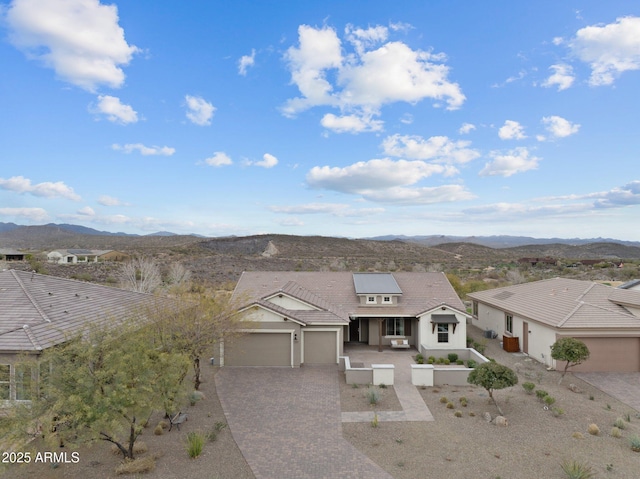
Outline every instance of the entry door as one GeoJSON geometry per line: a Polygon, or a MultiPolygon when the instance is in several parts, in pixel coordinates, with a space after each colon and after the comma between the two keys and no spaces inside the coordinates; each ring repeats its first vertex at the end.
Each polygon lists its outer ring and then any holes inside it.
{"type": "Polygon", "coordinates": [[[522,351],[527,354],[528,354],[528,332],[529,334],[528,328],[528,324],[527,322],[523,322],[523,328],[522,339],[523,337],[522,346],[522,351]]]}
{"type": "Polygon", "coordinates": [[[359,342],[360,340],[360,318],[353,320],[350,321],[349,328],[349,341],[352,342],[359,342]]]}

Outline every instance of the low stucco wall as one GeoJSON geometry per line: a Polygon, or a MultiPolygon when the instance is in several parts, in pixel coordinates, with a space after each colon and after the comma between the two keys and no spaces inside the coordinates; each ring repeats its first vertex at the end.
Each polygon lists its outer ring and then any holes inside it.
{"type": "Polygon", "coordinates": [[[349,356],[341,356],[339,359],[339,369],[345,373],[346,384],[369,384],[378,385],[382,384],[389,385],[394,385],[394,370],[395,366],[391,364],[374,364],[369,368],[355,368],[351,367],[349,356]]]}
{"type": "MultiPolygon", "coordinates": [[[[448,385],[461,386],[468,384],[467,380],[469,373],[474,369],[458,366],[445,366],[434,364],[433,379],[433,385],[436,386],[448,385]]],[[[458,354],[458,358],[466,361],[470,359],[480,364],[490,361],[473,348],[467,348],[451,350],[443,349],[429,349],[421,345],[421,353],[426,358],[430,356],[446,358],[448,354],[453,353],[458,354]]]]}

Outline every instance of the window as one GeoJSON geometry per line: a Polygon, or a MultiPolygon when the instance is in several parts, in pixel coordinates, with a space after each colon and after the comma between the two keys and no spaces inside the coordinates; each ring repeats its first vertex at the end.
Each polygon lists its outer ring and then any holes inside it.
{"type": "Polygon", "coordinates": [[[448,343],[449,341],[449,324],[437,324],[438,336],[438,343],[448,343]]]}
{"type": "Polygon", "coordinates": [[[367,296],[367,304],[375,304],[376,302],[376,297],[374,296],[367,296]]]}
{"type": "Polygon", "coordinates": [[[505,317],[505,329],[508,333],[513,334],[513,316],[508,314],[505,317]]]}
{"type": "Polygon", "coordinates": [[[16,400],[32,400],[32,372],[31,367],[22,365],[15,367],[16,400]]]}
{"type": "Polygon", "coordinates": [[[478,316],[478,303],[477,301],[473,301],[472,306],[472,312],[473,316],[478,316]]]}
{"type": "Polygon", "coordinates": [[[392,303],[392,298],[389,296],[383,296],[383,303],[390,304],[392,303]]]}
{"type": "Polygon", "coordinates": [[[387,318],[386,322],[387,328],[386,336],[404,336],[405,332],[404,323],[405,323],[404,318],[387,318]]]}
{"type": "Polygon", "coordinates": [[[10,400],[10,365],[0,365],[0,400],[10,400]]]}

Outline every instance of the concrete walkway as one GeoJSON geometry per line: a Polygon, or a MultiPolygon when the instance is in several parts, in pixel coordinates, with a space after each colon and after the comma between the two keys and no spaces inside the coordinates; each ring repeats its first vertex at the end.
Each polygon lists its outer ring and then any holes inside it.
{"type": "MultiPolygon", "coordinates": [[[[434,421],[434,418],[417,389],[411,382],[411,364],[416,364],[412,356],[418,352],[414,350],[385,350],[379,352],[368,347],[357,347],[345,348],[345,355],[350,357],[351,362],[364,363],[365,367],[370,367],[372,363],[377,364],[394,364],[394,389],[403,410],[399,411],[378,411],[377,415],[380,422],[409,421],[434,421]]],[[[374,412],[342,412],[342,422],[371,422],[374,418],[374,412]]]]}
{"type": "Polygon", "coordinates": [[[222,368],[215,376],[217,392],[228,422],[231,433],[257,479],[317,479],[354,478],[391,479],[391,476],[343,438],[340,419],[339,373],[336,366],[306,367],[299,368],[222,368]]]}
{"type": "Polygon", "coordinates": [[[609,395],[622,402],[639,412],[640,412],[640,373],[634,372],[623,373],[609,372],[580,373],[576,372],[574,376],[587,382],[609,395]]]}

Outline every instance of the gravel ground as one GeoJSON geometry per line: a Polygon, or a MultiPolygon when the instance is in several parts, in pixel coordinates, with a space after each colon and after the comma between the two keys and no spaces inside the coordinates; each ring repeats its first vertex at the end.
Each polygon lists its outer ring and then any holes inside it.
{"type": "MultiPolygon", "coordinates": [[[[575,460],[592,467],[596,477],[634,479],[640,478],[640,454],[630,450],[628,438],[640,434],[640,419],[638,412],[569,374],[558,386],[559,373],[545,370],[543,366],[522,356],[507,353],[500,349],[499,340],[488,340],[486,355],[519,371],[519,385],[493,393],[508,421],[508,427],[495,426],[495,422],[488,423],[482,416],[488,411],[494,419],[498,412],[484,389],[473,386],[425,388],[419,391],[435,418],[434,422],[379,423],[375,429],[368,423],[343,423],[343,436],[397,479],[433,478],[516,479],[566,478],[560,466],[561,462],[575,460]],[[565,412],[557,417],[533,395],[527,395],[520,384],[527,381],[534,382],[537,389],[543,389],[556,399],[555,406],[565,412]],[[621,438],[610,437],[610,432],[615,419],[628,416],[621,438]],[[600,434],[596,436],[587,433],[590,423],[599,425],[600,434]],[[443,396],[455,404],[452,410],[439,401],[443,396]],[[466,397],[468,405],[463,408],[459,400],[466,397]],[[573,383],[580,391],[574,392],[568,388],[573,383]],[[581,433],[582,439],[573,438],[573,433],[581,433]],[[463,417],[455,417],[455,411],[460,411],[463,417]]],[[[361,410],[370,410],[366,399],[345,393],[349,389],[342,388],[342,410],[361,410]]],[[[470,335],[480,339],[480,332],[471,330],[470,335]]]]}

